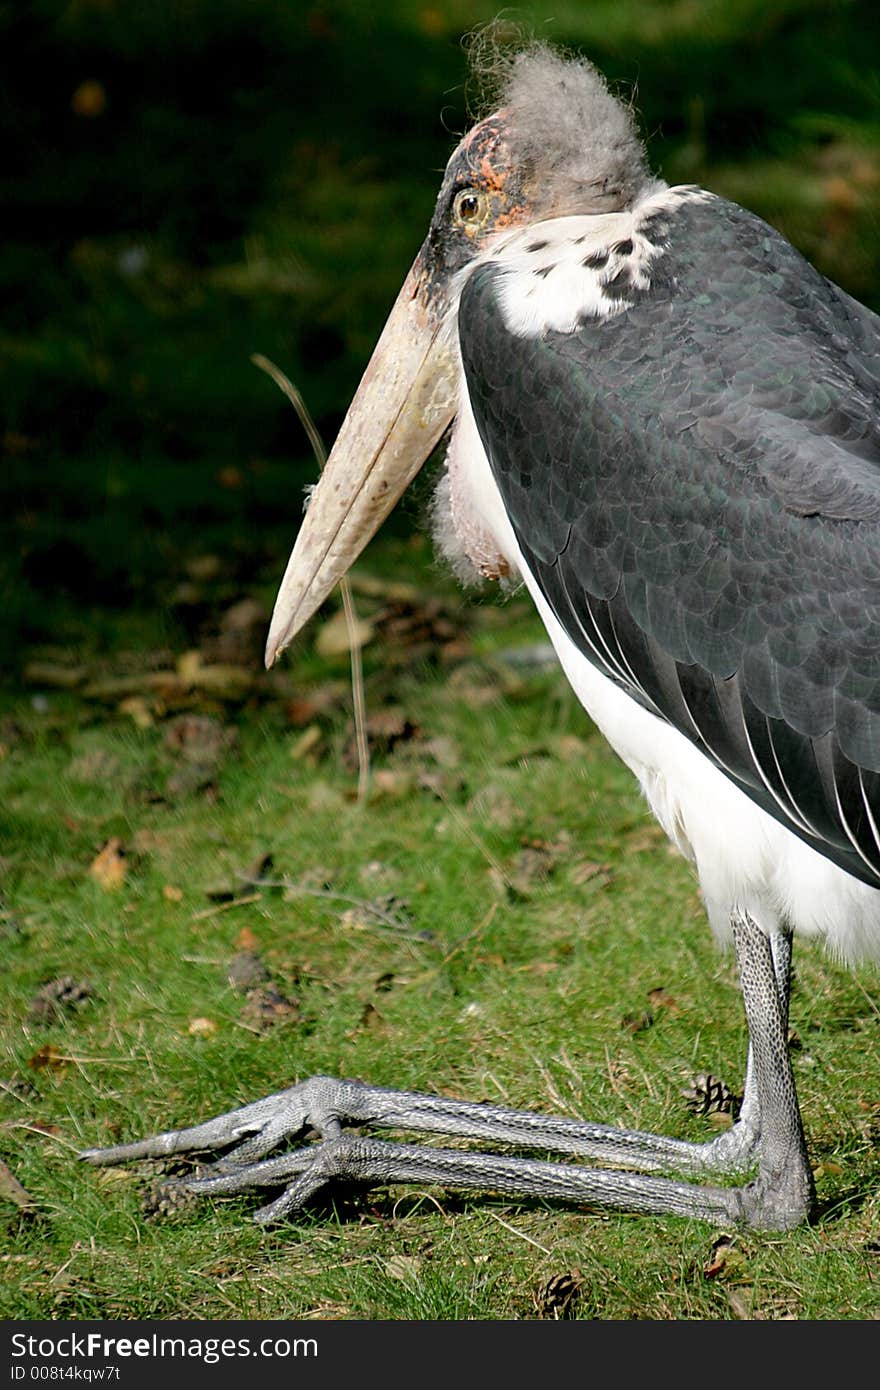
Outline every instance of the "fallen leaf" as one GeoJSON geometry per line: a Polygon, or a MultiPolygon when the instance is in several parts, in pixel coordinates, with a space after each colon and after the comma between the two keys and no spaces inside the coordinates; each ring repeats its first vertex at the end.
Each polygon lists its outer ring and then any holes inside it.
{"type": "Polygon", "coordinates": [[[827,1176],[839,1176],[843,1174],[844,1168],[840,1165],[830,1160],[824,1160],[812,1169],[814,1179],[818,1181],[827,1176]]]}
{"type": "Polygon", "coordinates": [[[514,870],[511,876],[516,886],[521,887],[536,883],[544,882],[551,876],[556,864],[556,856],[548,845],[535,841],[523,845],[516,858],[514,870]]]}
{"type": "Polygon", "coordinates": [[[215,1021],[206,1017],[198,1017],[191,1020],[187,1030],[189,1035],[194,1036],[207,1038],[213,1036],[217,1031],[217,1025],[215,1021]]]}
{"type": "Polygon", "coordinates": [[[380,860],[371,860],[359,869],[358,877],[361,882],[373,886],[383,886],[392,884],[399,876],[398,871],[392,866],[380,860]]]}
{"type": "Polygon", "coordinates": [[[638,1014],[629,1014],[624,1016],[621,1021],[621,1027],[626,1031],[635,1034],[646,1031],[652,1027],[654,1023],[654,1019],[653,1015],[648,1009],[638,1014]]]}
{"type": "Polygon", "coordinates": [[[263,1034],[280,1023],[290,1023],[299,1021],[300,1015],[299,1001],[288,997],[272,987],[259,986],[248,991],[246,1002],[241,1014],[241,1022],[263,1034]]]}
{"type": "Polygon", "coordinates": [[[241,950],[232,957],[227,970],[227,978],[232,988],[241,993],[245,993],[255,986],[268,980],[270,973],[259,955],[251,950],[241,950]]]}
{"type": "Polygon", "coordinates": [[[188,761],[200,763],[210,762],[215,763],[237,745],[238,737],[237,730],[233,727],[224,725],[209,716],[193,714],[183,714],[169,722],[163,740],[166,751],[188,761]]]}
{"type": "Polygon", "coordinates": [[[286,701],[285,710],[288,721],[296,727],[302,727],[312,723],[317,719],[326,718],[335,714],[349,698],[349,688],[345,683],[338,681],[324,684],[311,690],[307,696],[298,696],[286,701]]]}
{"type": "Polygon", "coordinates": [[[385,1019],[372,1003],[367,1002],[362,1009],[358,1027],[370,1030],[387,1030],[387,1025],[385,1019]]]}
{"type": "Polygon", "coordinates": [[[106,91],[102,83],[93,79],[88,79],[79,83],[72,94],[70,101],[71,110],[76,116],[87,119],[93,119],[102,115],[107,107],[107,96],[106,91]]]}
{"type": "Polygon", "coordinates": [[[349,574],[349,581],[353,592],[372,598],[383,599],[387,601],[415,604],[419,602],[421,597],[420,591],[414,586],[408,583],[396,580],[388,580],[377,576],[367,575],[357,570],[349,574]]]}
{"type": "Polygon", "coordinates": [[[320,627],[315,642],[315,649],[321,656],[330,657],[346,654],[354,648],[362,648],[372,640],[375,634],[374,624],[368,620],[356,618],[350,628],[344,610],[340,609],[335,615],[320,627]]]}
{"type": "Polygon", "coordinates": [[[212,553],[206,553],[188,558],[185,563],[185,569],[190,578],[198,582],[209,582],[220,577],[223,572],[223,562],[219,556],[212,553]]]}
{"type": "Polygon", "coordinates": [[[164,670],[109,678],[89,683],[82,691],[84,697],[118,705],[120,710],[129,697],[145,699],[144,691],[158,699],[167,702],[182,699],[188,692],[188,687],[175,671],[164,670]]]}
{"type": "Polygon", "coordinates": [[[723,1275],[742,1276],[747,1266],[747,1256],[737,1243],[734,1235],[722,1234],[715,1239],[711,1247],[710,1257],[704,1265],[702,1271],[704,1278],[713,1279],[723,1275]]]}
{"type": "Polygon", "coordinates": [[[23,673],[24,681],[28,684],[58,689],[75,689],[86,681],[88,674],[87,668],[79,666],[56,665],[48,662],[32,661],[25,665],[23,673]]]}
{"type": "Polygon", "coordinates": [[[136,727],[143,729],[151,727],[155,722],[154,715],[149,703],[141,696],[130,696],[120,701],[118,708],[120,712],[131,718],[136,727]]]}
{"type": "Polygon", "coordinates": [[[244,597],[233,604],[220,615],[219,620],[205,626],[199,633],[200,650],[203,664],[208,667],[215,665],[245,668],[256,671],[261,667],[269,615],[263,604],[253,597],[244,597]]]}
{"type": "Polygon", "coordinates": [[[67,775],[74,781],[90,785],[109,783],[118,777],[120,770],[119,760],[109,749],[97,747],[72,760],[67,770],[67,775]]]}
{"type": "Polygon", "coordinates": [[[419,747],[419,754],[432,759],[441,767],[447,769],[454,769],[459,767],[462,761],[461,750],[457,742],[453,738],[445,736],[436,736],[424,742],[419,747]]]}
{"type": "Polygon", "coordinates": [[[235,874],[238,882],[248,888],[264,883],[274,864],[272,852],[263,851],[242,870],[235,874]]]}
{"type": "Polygon", "coordinates": [[[391,706],[372,713],[366,721],[366,730],[372,752],[389,753],[394,751],[398,745],[418,737],[419,731],[417,724],[408,717],[402,709],[396,706],[391,706]]]}
{"type": "Polygon", "coordinates": [[[31,1196],[15,1176],[12,1171],[4,1161],[0,1158],[0,1199],[4,1199],[13,1203],[24,1211],[34,1210],[36,1204],[31,1196]]]}
{"type": "Polygon", "coordinates": [[[371,774],[371,798],[376,797],[399,798],[410,794],[414,789],[416,780],[414,774],[410,770],[383,768],[377,768],[371,774]]]}
{"type": "Polygon", "coordinates": [[[753,1311],[753,1296],[736,1289],[727,1289],[727,1295],[729,1304],[735,1317],[740,1320],[764,1320],[762,1313],[753,1311]]]}
{"type": "Polygon", "coordinates": [[[183,890],[176,886],[171,884],[165,884],[162,890],[163,896],[166,901],[178,903],[183,899],[183,890]]]}
{"type": "Polygon", "coordinates": [[[311,724],[303,730],[301,734],[292,740],[289,746],[289,754],[292,760],[300,761],[308,759],[322,742],[323,736],[321,729],[317,724],[311,724]]]}
{"type": "Polygon", "coordinates": [[[660,1007],[665,1008],[672,1013],[680,1013],[680,1008],[673,996],[663,987],[654,987],[648,993],[648,999],[652,1007],[660,1007]]]}
{"type": "Polygon", "coordinates": [[[28,1060],[28,1065],[35,1070],[47,1069],[59,1071],[63,1070],[67,1064],[66,1058],[51,1044],[43,1044],[28,1060]]]}
{"type": "Polygon", "coordinates": [[[665,833],[659,825],[650,824],[640,827],[626,838],[626,850],[633,853],[639,853],[654,849],[666,841],[665,833]]]}
{"type": "Polygon", "coordinates": [[[200,651],[196,649],[191,649],[181,654],[176,660],[176,669],[178,674],[184,682],[194,683],[198,677],[202,667],[202,659],[200,651]]]}
{"type": "Polygon", "coordinates": [[[391,1278],[402,1280],[411,1279],[418,1275],[423,1262],[420,1257],[395,1254],[384,1261],[385,1273],[391,1278]]]}
{"type": "Polygon", "coordinates": [[[612,877],[612,871],[610,865],[588,860],[581,860],[572,866],[570,877],[573,884],[580,885],[601,878],[604,884],[610,882],[612,877]]]}
{"type": "Polygon", "coordinates": [[[110,837],[90,866],[89,873],[106,892],[117,891],[124,883],[128,868],[126,852],[119,837],[110,837]]]}
{"type": "Polygon", "coordinates": [[[238,490],[244,485],[245,477],[243,470],[234,465],[225,465],[219,469],[215,475],[215,480],[220,487],[226,490],[238,490]]]}

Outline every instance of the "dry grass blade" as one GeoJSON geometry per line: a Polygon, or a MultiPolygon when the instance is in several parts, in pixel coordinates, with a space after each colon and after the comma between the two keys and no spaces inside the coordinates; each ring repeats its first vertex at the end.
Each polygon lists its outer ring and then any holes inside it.
{"type": "MultiPolygon", "coordinates": [[[[357,795],[360,802],[366,802],[369,788],[369,750],[366,729],[366,709],[360,644],[357,638],[357,619],[350,584],[346,576],[339,582],[349,639],[354,721],[359,770],[357,795]]],[[[310,441],[319,469],[323,470],[327,457],[327,451],[300,392],[284,373],[263,354],[251,354],[251,361],[271,378],[292,404],[310,441]]]]}

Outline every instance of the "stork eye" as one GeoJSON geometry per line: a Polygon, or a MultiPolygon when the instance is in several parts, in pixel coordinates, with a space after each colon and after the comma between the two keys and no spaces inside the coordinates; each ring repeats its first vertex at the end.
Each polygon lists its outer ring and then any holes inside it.
{"type": "Polygon", "coordinates": [[[471,188],[460,191],[456,196],[453,205],[453,213],[455,221],[460,225],[466,228],[473,228],[484,222],[489,210],[489,201],[487,196],[483,191],[471,188]]]}

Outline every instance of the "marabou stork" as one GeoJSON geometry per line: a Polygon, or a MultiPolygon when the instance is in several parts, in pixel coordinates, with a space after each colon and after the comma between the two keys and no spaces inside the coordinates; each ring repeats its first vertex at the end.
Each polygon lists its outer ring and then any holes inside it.
{"type": "Polygon", "coordinates": [[[437,504],[441,543],[459,569],[521,580],[530,592],[572,687],[598,727],[634,774],[670,840],[694,862],[713,931],[735,944],[750,1038],[742,1112],[733,1128],[704,1145],[556,1117],[318,1077],[198,1126],[83,1156],[100,1163],[234,1146],[193,1188],[217,1193],[288,1184],[257,1219],[277,1220],[334,1178],[372,1183],[419,1182],[784,1230],[808,1217],[815,1197],[786,1039],[793,933],[816,937],[845,959],[880,954],[880,320],[812,268],[779,233],[742,207],[695,187],[670,187],[651,174],[631,116],[589,64],[537,46],[512,59],[500,108],[466,134],[449,161],[427,237],[405,281],[308,509],[279,592],[266,652],[271,665],[340,579],[451,424],[451,440],[437,504]],[[432,1133],[601,1161],[605,1166],[383,1141],[363,1129],[432,1133]],[[270,1157],[283,1141],[309,1131],[313,1142],[270,1157]],[[711,1185],[712,1174],[742,1177],[740,1185],[711,1185]]]}

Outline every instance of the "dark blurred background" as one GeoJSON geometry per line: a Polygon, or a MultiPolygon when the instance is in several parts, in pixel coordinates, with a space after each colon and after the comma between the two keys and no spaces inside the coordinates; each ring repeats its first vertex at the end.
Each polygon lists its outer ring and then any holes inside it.
{"type": "MultiPolygon", "coordinates": [[[[314,463],[293,410],[248,356],[261,351],[296,381],[330,443],[394,295],[425,230],[444,161],[467,122],[465,32],[494,16],[496,6],[453,0],[368,5],[346,0],[0,0],[2,390],[0,428],[0,670],[15,684],[30,652],[49,642],[73,650],[109,647],[140,614],[150,638],[174,639],[181,585],[217,568],[241,592],[271,593],[286,558],[314,463]]],[[[875,308],[880,307],[880,91],[877,0],[587,0],[504,11],[536,35],[579,48],[636,99],[655,163],[669,182],[698,181],[745,203],[777,225],[827,274],[875,308]]],[[[419,508],[411,502],[391,525],[413,526],[419,508]]]]}

